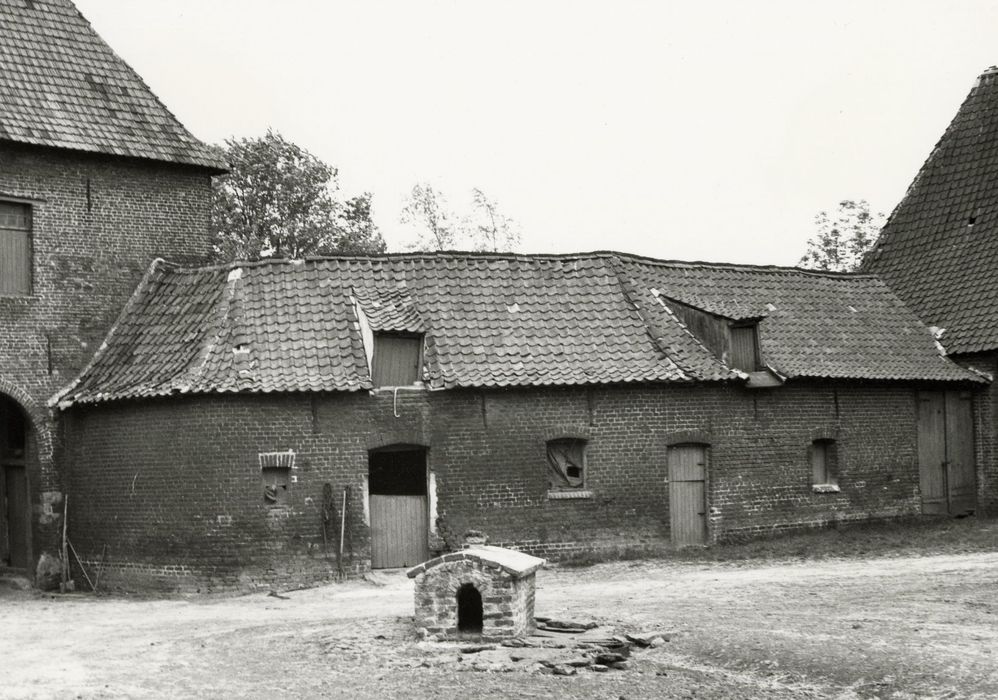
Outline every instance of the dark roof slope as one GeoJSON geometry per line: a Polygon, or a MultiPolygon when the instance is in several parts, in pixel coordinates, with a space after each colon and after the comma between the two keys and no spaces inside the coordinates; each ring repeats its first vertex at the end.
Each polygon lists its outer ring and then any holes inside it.
{"type": "Polygon", "coordinates": [[[949,353],[965,353],[998,348],[998,68],[982,74],[889,219],[876,246],[866,258],[862,269],[880,275],[902,300],[928,324],[946,329],[941,341],[949,353]]]}
{"type": "Polygon", "coordinates": [[[138,75],[111,50],[69,0],[0,0],[0,140],[194,165],[221,172],[227,167],[209,147],[194,138],[156,97],[138,75]]]}
{"type": "Polygon", "coordinates": [[[818,273],[793,268],[704,265],[624,261],[633,276],[663,297],[730,319],[760,319],[758,332],[762,360],[783,377],[882,379],[910,380],[958,378],[962,371],[940,355],[928,330],[882,281],[873,276],[818,273]]]}
{"type": "Polygon", "coordinates": [[[928,330],[876,279],[866,276],[836,276],[789,269],[660,262],[613,253],[548,256],[429,253],[267,262],[188,270],[156,261],[89,367],[57,399],[73,403],[187,393],[362,390],[372,387],[363,340],[362,321],[377,330],[426,332],[424,379],[430,388],[492,387],[740,380],[746,376],[725,366],[689,332],[656,294],[677,298],[694,287],[702,300],[738,297],[766,318],[761,325],[764,353],[783,376],[962,381],[978,378],[938,354],[928,330]]]}

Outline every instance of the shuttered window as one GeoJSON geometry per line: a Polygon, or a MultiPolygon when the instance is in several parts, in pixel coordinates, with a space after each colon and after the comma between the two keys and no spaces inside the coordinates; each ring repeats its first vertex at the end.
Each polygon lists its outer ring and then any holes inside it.
{"type": "Polygon", "coordinates": [[[375,387],[411,386],[420,380],[420,363],[422,343],[422,336],[414,336],[376,333],[374,337],[374,350],[372,362],[372,380],[375,387]]]}
{"type": "Polygon", "coordinates": [[[730,329],[731,344],[730,361],[730,366],[746,372],[755,372],[759,367],[757,348],[757,333],[756,326],[737,326],[730,329]]]}
{"type": "Polygon", "coordinates": [[[0,202],[0,295],[25,295],[30,293],[31,277],[31,205],[6,202],[0,202]]]}

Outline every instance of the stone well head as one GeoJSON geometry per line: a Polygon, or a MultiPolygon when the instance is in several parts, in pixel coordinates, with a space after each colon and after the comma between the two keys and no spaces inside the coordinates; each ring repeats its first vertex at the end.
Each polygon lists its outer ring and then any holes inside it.
{"type": "Polygon", "coordinates": [[[415,622],[417,627],[441,638],[496,640],[526,635],[534,630],[535,572],[544,564],[544,560],[520,552],[492,546],[475,546],[427,561],[409,570],[406,575],[415,579],[415,622]]]}

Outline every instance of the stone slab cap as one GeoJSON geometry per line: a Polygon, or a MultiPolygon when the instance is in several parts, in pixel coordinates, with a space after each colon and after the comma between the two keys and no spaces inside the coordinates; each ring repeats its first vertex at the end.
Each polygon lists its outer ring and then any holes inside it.
{"type": "Polygon", "coordinates": [[[406,575],[410,578],[414,578],[434,567],[447,562],[464,560],[477,561],[485,565],[495,568],[500,568],[516,578],[521,578],[533,573],[547,562],[546,560],[513,550],[499,547],[483,545],[476,545],[457,552],[446,554],[430,560],[408,570],[406,575]]]}

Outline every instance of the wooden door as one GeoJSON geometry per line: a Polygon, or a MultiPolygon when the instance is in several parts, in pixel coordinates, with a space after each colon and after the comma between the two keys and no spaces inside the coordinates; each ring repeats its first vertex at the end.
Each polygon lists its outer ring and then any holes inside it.
{"type": "Polygon", "coordinates": [[[28,507],[27,484],[24,466],[8,466],[0,467],[3,483],[0,495],[0,517],[3,521],[0,533],[5,533],[6,537],[0,552],[4,556],[0,563],[15,568],[28,569],[28,507]]]}
{"type": "Polygon", "coordinates": [[[976,479],[972,400],[970,391],[946,391],[946,467],[949,511],[950,515],[962,515],[974,512],[976,508],[976,479]]]}
{"type": "Polygon", "coordinates": [[[946,446],[945,398],[943,392],[919,392],[918,443],[920,482],[922,497],[922,510],[924,514],[944,514],[948,512],[946,476],[945,470],[946,446]]]}
{"type": "Polygon", "coordinates": [[[972,400],[970,392],[950,391],[925,391],[919,393],[918,440],[920,483],[923,513],[960,515],[972,512],[976,509],[976,484],[972,400]]]}
{"type": "Polygon", "coordinates": [[[703,544],[706,540],[706,501],[705,497],[706,449],[703,445],[688,444],[670,447],[668,454],[669,488],[669,510],[672,542],[678,546],[703,544]]]}
{"type": "Polygon", "coordinates": [[[428,535],[427,528],[428,520],[427,499],[425,495],[381,495],[373,494],[369,496],[372,551],[371,568],[386,568],[411,567],[428,559],[428,535]]]}

